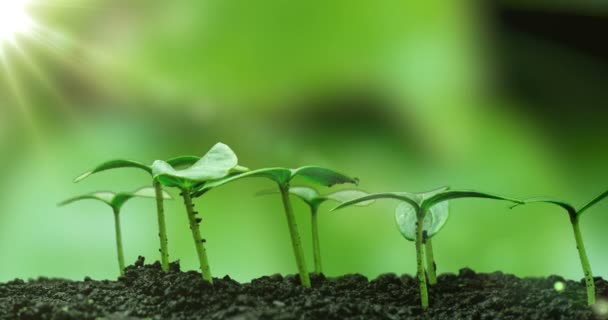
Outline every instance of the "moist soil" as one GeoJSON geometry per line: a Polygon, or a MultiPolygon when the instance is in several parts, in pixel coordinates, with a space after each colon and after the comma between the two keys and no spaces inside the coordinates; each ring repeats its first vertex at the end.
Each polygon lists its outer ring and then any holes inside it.
{"type": "Polygon", "coordinates": [[[55,320],[122,319],[229,319],[237,320],[262,319],[472,319],[604,319],[602,307],[608,308],[608,282],[596,277],[599,307],[593,308],[586,306],[586,295],[583,281],[568,281],[558,276],[543,278],[521,278],[500,272],[485,274],[462,268],[458,274],[443,274],[438,277],[438,284],[430,288],[430,308],[425,311],[420,307],[417,280],[409,275],[384,274],[372,280],[357,274],[331,278],[312,274],[312,288],[302,288],[296,275],[283,276],[277,275],[265,276],[242,285],[228,277],[214,279],[213,286],[202,280],[200,274],[192,271],[182,272],[175,262],[168,273],[163,273],[158,262],[147,266],[141,257],[116,281],[96,281],[87,277],[82,281],[42,278],[25,282],[18,279],[0,285],[0,319],[51,319],[55,320]],[[553,286],[558,281],[565,283],[565,290],[558,292],[553,286]]]}

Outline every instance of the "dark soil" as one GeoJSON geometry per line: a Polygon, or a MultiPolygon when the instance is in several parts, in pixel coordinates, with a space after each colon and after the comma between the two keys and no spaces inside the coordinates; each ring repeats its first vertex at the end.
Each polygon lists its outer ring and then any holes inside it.
{"type": "MultiPolygon", "coordinates": [[[[557,276],[523,279],[502,273],[478,274],[469,269],[461,269],[458,275],[448,274],[441,275],[437,284],[430,289],[431,308],[424,312],[419,305],[417,279],[407,275],[399,277],[394,274],[384,274],[371,281],[360,275],[350,275],[334,278],[312,275],[313,289],[306,289],[298,285],[298,277],[275,275],[255,279],[251,283],[241,284],[227,277],[215,280],[214,286],[206,284],[196,272],[180,272],[178,264],[173,263],[170,273],[163,273],[158,263],[146,265],[141,257],[133,266],[128,267],[124,276],[115,281],[97,281],[86,278],[82,281],[41,278],[27,282],[16,280],[0,285],[0,319],[54,319],[58,320],[117,319],[296,319],[527,319],[602,319],[595,309],[586,306],[585,288],[583,282],[567,281],[557,276]],[[563,281],[567,287],[562,293],[554,289],[555,281],[563,281]]],[[[608,282],[598,278],[596,282],[599,297],[608,303],[608,282]]]]}

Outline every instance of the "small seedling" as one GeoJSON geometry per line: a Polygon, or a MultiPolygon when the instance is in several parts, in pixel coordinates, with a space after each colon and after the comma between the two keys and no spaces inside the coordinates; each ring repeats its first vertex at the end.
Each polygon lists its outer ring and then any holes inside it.
{"type": "Polygon", "coordinates": [[[226,144],[218,143],[211,148],[208,152],[191,166],[187,168],[180,170],[175,169],[170,163],[160,160],[155,161],[152,166],[152,171],[154,180],[165,186],[178,188],[181,192],[180,194],[183,198],[195,247],[199,261],[200,268],[203,279],[213,284],[211,272],[203,240],[200,233],[199,225],[202,219],[195,216],[199,213],[194,210],[194,206],[191,195],[193,188],[208,181],[222,178],[236,172],[242,172],[249,169],[238,165],[238,160],[236,155],[226,144]]]}
{"type": "MultiPolygon", "coordinates": [[[[311,214],[312,241],[313,243],[313,253],[315,269],[315,273],[320,274],[322,273],[322,266],[320,248],[320,244],[318,226],[318,210],[321,204],[329,200],[340,202],[344,202],[350,200],[367,195],[368,193],[358,190],[342,190],[324,195],[320,195],[316,189],[310,187],[300,186],[293,186],[289,188],[289,193],[301,199],[309,206],[311,214]]],[[[258,194],[273,194],[278,192],[274,191],[262,191],[258,194]]],[[[373,201],[358,203],[359,206],[364,206],[373,203],[373,201]]]]}
{"type": "MultiPolygon", "coordinates": [[[[90,199],[104,202],[112,208],[114,214],[115,230],[117,253],[120,275],[123,275],[125,267],[123,251],[122,239],[120,223],[120,210],[125,203],[132,198],[137,197],[152,198],[156,197],[155,189],[151,187],[145,187],[132,192],[124,192],[120,193],[106,192],[96,192],[71,198],[59,203],[59,206],[66,205],[76,201],[90,199]]],[[[163,191],[162,194],[162,199],[172,199],[170,195],[163,191]]]]}
{"type": "Polygon", "coordinates": [[[306,269],[306,265],[300,237],[292,206],[289,197],[289,185],[292,179],[298,176],[303,177],[313,182],[330,187],[336,184],[349,183],[357,184],[358,180],[325,168],[314,166],[306,166],[295,169],[281,168],[267,168],[255,170],[221,179],[200,185],[193,194],[195,198],[205,193],[212,188],[223,185],[230,182],[249,177],[262,177],[267,178],[273,181],[277,184],[280,191],[290,233],[292,246],[302,285],[306,287],[311,287],[310,277],[306,269]]]}
{"type": "Polygon", "coordinates": [[[428,308],[428,291],[423,258],[424,253],[423,244],[426,248],[426,258],[430,284],[436,283],[435,266],[430,239],[441,230],[448,218],[448,210],[447,201],[460,198],[482,198],[504,200],[518,203],[522,201],[495,195],[473,191],[457,191],[444,187],[429,192],[423,193],[393,192],[372,194],[342,203],[332,210],[346,207],[366,201],[385,198],[403,201],[396,209],[395,218],[401,234],[408,240],[415,241],[417,260],[417,273],[419,282],[421,303],[423,308],[428,308]]]}
{"type": "MultiPolygon", "coordinates": [[[[165,272],[169,270],[169,263],[168,240],[167,236],[164,209],[163,197],[161,196],[163,192],[161,185],[157,180],[153,179],[153,184],[156,196],[157,218],[159,232],[161,261],[161,267],[165,272]]],[[[136,161],[131,160],[117,159],[104,162],[93,169],[82,174],[73,180],[78,183],[93,174],[111,169],[130,168],[135,168],[143,170],[152,176],[152,167],[136,161]]],[[[191,165],[201,158],[194,156],[180,156],[167,161],[171,166],[176,167],[191,165]]]]}
{"type": "Polygon", "coordinates": [[[574,232],[574,236],[586,283],[588,305],[594,305],[596,301],[595,291],[595,287],[592,270],[588,259],[579,224],[581,215],[591,207],[599,202],[608,196],[608,190],[600,194],[578,209],[564,201],[550,198],[532,198],[524,200],[524,203],[547,203],[559,206],[567,212],[574,232]]]}

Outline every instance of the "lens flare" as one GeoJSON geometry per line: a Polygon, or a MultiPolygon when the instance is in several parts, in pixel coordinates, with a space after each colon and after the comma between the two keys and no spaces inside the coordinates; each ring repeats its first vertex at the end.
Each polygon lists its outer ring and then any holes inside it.
{"type": "Polygon", "coordinates": [[[32,21],[26,11],[26,7],[30,0],[2,0],[0,3],[0,42],[9,40],[13,40],[14,36],[19,33],[25,33],[31,29],[32,25],[32,21]]]}

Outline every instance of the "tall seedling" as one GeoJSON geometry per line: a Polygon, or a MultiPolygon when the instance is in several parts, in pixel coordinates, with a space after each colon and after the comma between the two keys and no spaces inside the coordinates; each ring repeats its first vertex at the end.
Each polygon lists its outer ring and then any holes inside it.
{"type": "Polygon", "coordinates": [[[344,208],[361,202],[378,199],[396,199],[402,201],[396,211],[395,218],[401,234],[408,240],[414,240],[416,249],[417,272],[420,289],[420,300],[423,308],[429,308],[427,281],[425,274],[423,246],[426,246],[427,256],[427,267],[429,271],[429,282],[435,283],[435,265],[432,254],[432,246],[429,240],[441,230],[448,218],[447,201],[460,198],[481,198],[505,200],[517,203],[522,203],[521,201],[496,195],[473,191],[463,191],[449,190],[445,187],[425,193],[392,192],[372,194],[342,203],[334,209],[344,208]]]}
{"type": "Polygon", "coordinates": [[[574,232],[574,237],[585,279],[588,305],[594,305],[596,300],[595,286],[591,267],[588,259],[587,254],[580,229],[580,219],[583,213],[596,204],[608,196],[608,190],[600,194],[578,209],[576,209],[573,205],[561,200],[549,198],[532,198],[524,200],[525,203],[547,203],[559,206],[564,209],[567,213],[574,232]]]}
{"type": "MultiPolygon", "coordinates": [[[[315,270],[315,273],[319,274],[322,273],[322,264],[318,223],[318,210],[321,204],[329,200],[340,202],[340,203],[360,197],[369,194],[359,190],[342,190],[324,195],[320,195],[316,189],[304,186],[293,186],[289,188],[289,193],[299,198],[306,203],[309,207],[311,215],[312,243],[313,241],[313,254],[315,270]]],[[[271,194],[276,193],[276,191],[263,191],[258,194],[271,194]]],[[[359,203],[358,205],[363,206],[371,204],[373,201],[359,203]]]]}
{"type": "MultiPolygon", "coordinates": [[[[120,211],[123,205],[129,200],[136,197],[152,198],[157,197],[154,188],[149,187],[145,187],[132,192],[124,192],[120,193],[106,192],[96,192],[71,198],[59,203],[59,206],[66,205],[76,201],[86,200],[90,199],[100,201],[108,205],[112,208],[114,216],[116,241],[117,255],[120,275],[124,275],[125,264],[124,259],[120,218],[120,211]]],[[[167,193],[163,191],[161,195],[163,199],[171,199],[171,196],[167,193]]]]}
{"type": "Polygon", "coordinates": [[[318,184],[330,187],[336,184],[349,183],[357,184],[358,180],[325,168],[314,166],[305,166],[297,169],[279,168],[267,168],[254,170],[215,181],[210,182],[199,186],[192,195],[196,197],[202,195],[212,188],[223,185],[227,183],[249,177],[261,177],[269,179],[276,183],[280,192],[291,238],[292,246],[302,285],[306,287],[311,287],[310,277],[307,270],[299,233],[291,202],[289,196],[290,183],[293,178],[300,176],[318,184]]]}
{"type": "Polygon", "coordinates": [[[152,166],[152,172],[154,180],[167,187],[175,187],[179,189],[183,198],[188,220],[199,262],[202,278],[209,282],[213,283],[211,272],[204,244],[205,240],[201,236],[199,226],[202,219],[196,216],[199,213],[194,210],[194,206],[191,195],[194,187],[205,183],[212,180],[223,178],[235,172],[242,172],[249,169],[247,169],[238,165],[238,160],[236,155],[226,144],[218,143],[211,148],[207,153],[191,166],[185,169],[179,170],[174,168],[170,163],[160,160],[155,161],[152,166]]]}
{"type": "MultiPolygon", "coordinates": [[[[155,193],[157,213],[158,233],[160,243],[161,267],[166,272],[169,268],[169,261],[168,242],[165,219],[163,197],[162,198],[163,191],[161,185],[156,179],[152,179],[152,183],[154,187],[155,193]]],[[[146,165],[137,161],[120,159],[116,159],[105,162],[75,178],[73,182],[79,182],[92,175],[93,174],[113,169],[128,168],[134,168],[142,170],[152,176],[152,166],[146,165]]],[[[193,164],[201,158],[194,156],[180,156],[167,161],[171,166],[178,167],[193,164]]]]}

